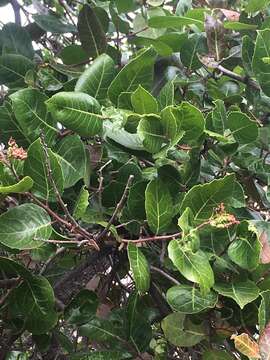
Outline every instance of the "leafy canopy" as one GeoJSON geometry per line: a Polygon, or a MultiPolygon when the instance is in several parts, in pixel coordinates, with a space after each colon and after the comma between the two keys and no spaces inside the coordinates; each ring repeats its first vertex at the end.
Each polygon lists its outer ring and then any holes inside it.
{"type": "Polygon", "coordinates": [[[0,1],[0,15],[10,9],[14,14],[14,23],[0,24],[0,285],[0,359],[157,359],[204,359],[269,359],[270,347],[270,189],[270,0],[97,0],[93,1],[47,0],[35,2],[0,1]]]}

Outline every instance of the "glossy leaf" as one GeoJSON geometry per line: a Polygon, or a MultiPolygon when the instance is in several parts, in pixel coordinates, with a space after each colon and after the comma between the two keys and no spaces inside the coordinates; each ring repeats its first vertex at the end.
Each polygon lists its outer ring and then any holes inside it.
{"type": "Polygon", "coordinates": [[[138,135],[142,142],[145,149],[151,153],[155,153],[159,151],[161,149],[162,145],[165,140],[165,137],[163,133],[163,129],[159,117],[149,115],[142,118],[139,123],[137,130],[138,135]]]}
{"type": "Polygon", "coordinates": [[[25,281],[13,290],[9,298],[9,308],[13,317],[23,318],[25,328],[33,334],[41,334],[45,333],[56,325],[58,318],[57,313],[54,308],[54,304],[55,302],[53,290],[50,284],[46,278],[40,276],[36,276],[31,279],[25,281]],[[41,322],[43,326],[40,326],[41,322]]]}
{"type": "Polygon", "coordinates": [[[27,191],[31,189],[33,185],[33,180],[28,176],[25,177],[16,183],[11,185],[1,186],[0,187],[0,194],[18,193],[22,193],[27,191]]]}
{"type": "Polygon", "coordinates": [[[128,255],[130,267],[133,275],[136,286],[137,289],[139,293],[144,293],[148,291],[150,284],[150,275],[149,266],[147,261],[144,255],[139,248],[135,245],[129,242],[128,247],[128,255]]]}
{"type": "Polygon", "coordinates": [[[62,169],[64,182],[64,188],[68,188],[72,186],[77,183],[80,179],[84,177],[86,170],[86,154],[83,142],[80,140],[79,136],[75,135],[70,135],[72,136],[64,137],[56,146],[57,157],[62,169]]]}
{"type": "Polygon", "coordinates": [[[34,65],[32,61],[29,59],[21,55],[17,54],[5,54],[0,56],[0,84],[8,85],[20,80],[20,81],[24,81],[24,77],[26,74],[28,70],[34,69],[34,65]]]}
{"type": "Polygon", "coordinates": [[[99,101],[105,99],[107,95],[107,91],[111,83],[115,76],[115,65],[113,60],[106,54],[102,54],[94,60],[92,64],[87,68],[79,78],[77,82],[75,87],[75,91],[80,92],[86,93],[95,98],[99,101]]]}
{"type": "Polygon", "coordinates": [[[27,204],[27,203],[15,207],[2,214],[0,217],[0,243],[14,249],[31,249],[39,247],[43,244],[42,240],[48,239],[52,232],[51,219],[45,210],[34,204],[27,204]]]}
{"type": "Polygon", "coordinates": [[[254,228],[247,223],[248,222],[243,222],[238,226],[237,231],[236,238],[230,245],[228,249],[228,255],[232,261],[244,269],[251,271],[255,269],[258,266],[260,257],[261,247],[260,243],[258,239],[257,233],[254,228]]]}
{"type": "Polygon", "coordinates": [[[50,144],[53,142],[57,134],[57,130],[50,116],[47,112],[45,102],[48,99],[46,95],[35,89],[27,88],[29,89],[23,89],[13,93],[10,97],[12,101],[12,107],[17,120],[23,132],[24,136],[28,139],[32,141],[36,140],[40,135],[43,130],[45,137],[47,143],[50,144]]]}
{"type": "Polygon", "coordinates": [[[32,60],[34,55],[34,51],[31,39],[28,32],[25,29],[18,25],[13,23],[9,23],[4,25],[2,29],[3,45],[5,52],[9,53],[10,52],[14,54],[22,55],[32,60]]]}
{"type": "Polygon", "coordinates": [[[212,308],[216,305],[217,301],[217,296],[213,291],[204,296],[203,297],[197,288],[186,285],[180,285],[169,288],[166,295],[167,300],[172,309],[175,311],[188,314],[192,314],[200,312],[208,308],[212,308]]]}
{"type": "Polygon", "coordinates": [[[66,127],[72,130],[82,136],[89,137],[101,133],[103,125],[103,118],[100,114],[100,106],[98,102],[94,98],[89,95],[83,93],[75,92],[60,92],[50,98],[47,102],[48,109],[52,114],[53,118],[61,123],[66,127]]]}
{"type": "Polygon", "coordinates": [[[164,319],[162,320],[161,325],[163,331],[166,339],[171,343],[176,346],[193,346],[197,344],[205,338],[205,334],[202,327],[199,325],[195,326],[191,324],[185,323],[185,315],[178,313],[174,313],[169,315],[164,319]]]}
{"type": "Polygon", "coordinates": [[[32,188],[32,192],[37,196],[45,200],[50,201],[55,201],[56,197],[53,185],[48,177],[48,171],[46,161],[50,161],[50,166],[52,173],[51,175],[58,189],[59,193],[62,193],[64,184],[63,173],[57,156],[49,149],[48,150],[49,159],[46,159],[45,151],[41,142],[39,138],[36,141],[32,143],[28,150],[28,155],[25,161],[24,166],[24,174],[29,176],[33,179],[34,183],[32,188]]]}
{"type": "Polygon", "coordinates": [[[89,194],[88,190],[84,187],[83,186],[76,201],[73,212],[73,215],[75,219],[79,219],[82,218],[85,213],[89,203],[89,194]]]}
{"type": "Polygon", "coordinates": [[[207,257],[205,253],[199,250],[195,253],[189,250],[185,251],[179,240],[173,240],[169,243],[168,250],[169,257],[173,263],[183,276],[190,281],[194,282],[199,284],[202,294],[206,294],[209,293],[210,289],[214,284],[214,274],[207,257]]]}
{"type": "Polygon", "coordinates": [[[86,3],[82,8],[79,14],[78,21],[78,27],[79,37],[81,41],[83,49],[86,51],[87,55],[95,58],[104,52],[105,52],[107,46],[106,37],[102,26],[98,17],[92,8],[86,3]]]}
{"type": "Polygon", "coordinates": [[[58,34],[71,33],[77,32],[77,30],[75,26],[71,24],[63,23],[60,19],[53,15],[47,14],[46,15],[40,14],[37,14],[33,15],[33,18],[40,28],[42,28],[44,31],[58,34]]]}
{"type": "Polygon", "coordinates": [[[257,32],[257,36],[253,58],[252,66],[254,74],[262,89],[264,93],[268,96],[270,96],[270,73],[269,68],[270,70],[270,64],[268,64],[263,61],[263,58],[269,56],[270,48],[270,29],[266,29],[257,32]]]}
{"type": "Polygon", "coordinates": [[[152,18],[148,21],[148,25],[151,27],[156,28],[181,28],[186,25],[191,25],[193,24],[198,26],[199,27],[203,27],[203,23],[201,20],[197,20],[192,18],[177,16],[157,16],[152,18]]]}
{"type": "Polygon", "coordinates": [[[173,214],[172,198],[169,191],[166,187],[161,180],[157,179],[151,181],[147,186],[145,193],[145,205],[146,215],[149,226],[153,233],[158,234],[163,233],[170,226],[173,214]]]}
{"type": "Polygon", "coordinates": [[[185,196],[181,205],[181,212],[188,206],[192,211],[194,216],[194,220],[199,223],[210,218],[217,204],[224,203],[228,203],[232,195],[234,184],[235,179],[234,175],[228,175],[221,179],[215,180],[211,182],[206,184],[193,186],[191,190],[187,192],[185,196]]]}
{"type": "Polygon", "coordinates": [[[157,113],[158,109],[158,105],[156,99],[147,91],[141,86],[139,84],[139,87],[135,90],[131,96],[131,101],[133,108],[136,113],[143,114],[153,114],[157,113]]]}
{"type": "Polygon", "coordinates": [[[111,101],[115,104],[117,104],[118,98],[121,93],[126,92],[132,92],[136,90],[139,84],[140,85],[147,90],[148,90],[151,85],[153,78],[153,67],[156,54],[152,47],[141,52],[133,59],[120,71],[116,77],[112,82],[108,90],[108,95],[111,101]]]}
{"type": "Polygon", "coordinates": [[[228,116],[228,125],[236,141],[237,141],[241,144],[247,144],[252,142],[256,140],[258,136],[258,127],[255,121],[252,121],[248,116],[243,113],[239,112],[231,112],[228,116]]]}
{"type": "Polygon", "coordinates": [[[218,283],[214,285],[214,290],[218,292],[219,294],[233,299],[240,307],[242,309],[248,304],[256,299],[259,295],[259,290],[255,283],[249,280],[248,280],[244,282],[233,282],[226,284],[228,283],[218,283]]]}

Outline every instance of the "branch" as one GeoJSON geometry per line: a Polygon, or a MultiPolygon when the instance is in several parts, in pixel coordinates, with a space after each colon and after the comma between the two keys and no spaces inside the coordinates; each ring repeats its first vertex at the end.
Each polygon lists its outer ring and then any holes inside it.
{"type": "Polygon", "coordinates": [[[182,234],[182,232],[180,232],[173,234],[169,235],[165,235],[149,237],[141,238],[136,240],[122,239],[121,238],[121,242],[127,243],[132,242],[130,243],[138,244],[146,242],[158,241],[165,240],[171,240],[177,238],[175,237],[180,237],[182,234]]]}
{"type": "Polygon", "coordinates": [[[77,222],[70,213],[60,194],[56,184],[53,177],[53,174],[51,166],[49,154],[49,150],[45,141],[45,139],[44,134],[41,134],[40,138],[43,146],[45,157],[45,163],[47,170],[48,177],[53,187],[56,196],[59,203],[65,214],[67,219],[69,220],[73,227],[76,232],[84,237],[85,237],[85,239],[89,240],[89,245],[91,245],[98,251],[100,250],[99,247],[95,241],[89,233],[83,228],[77,222]]]}
{"type": "Polygon", "coordinates": [[[150,266],[150,270],[151,270],[160,274],[172,282],[177,285],[180,285],[180,282],[167,273],[161,269],[154,266],[150,266]]]}
{"type": "Polygon", "coordinates": [[[225,75],[226,75],[231,78],[244,83],[244,84],[249,85],[258,90],[260,90],[261,89],[259,84],[254,80],[250,78],[247,76],[242,76],[235,73],[225,68],[221,65],[217,65],[216,69],[217,69],[223,73],[225,75]]]}
{"type": "Polygon", "coordinates": [[[17,284],[20,278],[9,278],[11,279],[6,279],[0,280],[0,288],[8,288],[12,287],[16,284],[17,284]]]}
{"type": "Polygon", "coordinates": [[[103,230],[96,238],[96,240],[98,240],[102,238],[107,234],[117,215],[122,209],[124,205],[131,185],[134,178],[134,175],[130,175],[121,198],[116,207],[107,225],[103,230]]]}
{"type": "Polygon", "coordinates": [[[21,26],[21,22],[20,7],[19,2],[18,4],[17,0],[11,0],[10,2],[12,6],[14,13],[15,19],[15,23],[20,26],[21,26]]]}

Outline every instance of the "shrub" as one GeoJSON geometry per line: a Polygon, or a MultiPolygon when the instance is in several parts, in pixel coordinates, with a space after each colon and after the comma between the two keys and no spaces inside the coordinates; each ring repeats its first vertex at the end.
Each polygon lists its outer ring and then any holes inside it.
{"type": "MultiPolygon", "coordinates": [[[[1,94],[0,121],[1,136],[0,169],[0,261],[1,359],[191,359],[195,360],[270,359],[270,241],[269,206],[270,152],[269,148],[270,64],[270,9],[268,1],[210,1],[121,0],[80,2],[68,0],[17,3],[12,0],[15,22],[3,25],[0,34],[0,74],[1,94]]],[[[9,2],[0,1],[1,10],[9,2]]]]}

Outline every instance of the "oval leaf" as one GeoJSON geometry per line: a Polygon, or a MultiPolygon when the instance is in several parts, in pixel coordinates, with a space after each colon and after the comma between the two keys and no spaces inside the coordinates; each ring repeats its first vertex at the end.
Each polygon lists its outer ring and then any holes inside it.
{"type": "Polygon", "coordinates": [[[52,230],[50,217],[44,209],[34,204],[22,204],[11,209],[0,216],[0,243],[11,248],[18,249],[31,249],[39,247],[43,244],[42,239],[47,239],[50,237],[52,230]]]}
{"type": "Polygon", "coordinates": [[[141,293],[144,293],[148,291],[150,284],[150,275],[149,266],[147,261],[145,257],[141,251],[135,244],[129,243],[128,246],[128,256],[131,270],[133,274],[137,290],[141,293]]]}

